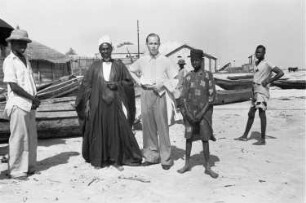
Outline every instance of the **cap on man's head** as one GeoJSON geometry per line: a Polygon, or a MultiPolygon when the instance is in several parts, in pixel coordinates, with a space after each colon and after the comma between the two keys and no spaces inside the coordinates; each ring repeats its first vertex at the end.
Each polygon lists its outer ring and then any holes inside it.
{"type": "Polygon", "coordinates": [[[23,41],[29,43],[33,41],[29,39],[27,31],[19,29],[16,29],[12,31],[10,37],[9,36],[6,40],[7,42],[14,41],[23,41]]]}
{"type": "Polygon", "coordinates": [[[100,47],[102,44],[107,43],[111,45],[112,45],[112,42],[110,37],[111,36],[106,35],[102,36],[99,40],[98,45],[100,47]]]}
{"type": "Polygon", "coordinates": [[[190,57],[195,58],[203,58],[204,57],[204,53],[203,50],[197,49],[191,49],[190,52],[190,57]]]}
{"type": "Polygon", "coordinates": [[[184,59],[179,59],[178,62],[179,65],[185,65],[186,64],[184,59]]]}

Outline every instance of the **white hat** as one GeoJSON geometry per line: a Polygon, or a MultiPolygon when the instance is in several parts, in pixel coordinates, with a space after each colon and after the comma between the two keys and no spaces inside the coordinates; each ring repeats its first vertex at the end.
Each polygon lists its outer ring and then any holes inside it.
{"type": "Polygon", "coordinates": [[[98,45],[98,46],[102,45],[104,43],[109,43],[111,46],[112,44],[111,38],[107,35],[102,36],[99,40],[98,45]]]}

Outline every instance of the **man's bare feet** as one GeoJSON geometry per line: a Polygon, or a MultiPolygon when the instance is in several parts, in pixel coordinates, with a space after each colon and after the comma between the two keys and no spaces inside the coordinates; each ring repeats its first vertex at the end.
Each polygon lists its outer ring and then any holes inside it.
{"type": "Polygon", "coordinates": [[[218,174],[209,168],[210,169],[205,169],[205,174],[207,174],[211,176],[213,178],[217,178],[218,176],[218,174]]]}
{"type": "Polygon", "coordinates": [[[184,167],[178,170],[177,171],[177,172],[182,174],[188,171],[190,171],[190,166],[189,165],[185,165],[184,167]]]}
{"type": "Polygon", "coordinates": [[[236,140],[243,141],[247,141],[247,139],[248,141],[247,136],[243,136],[245,135],[242,136],[234,139],[236,140]]]}
{"type": "Polygon", "coordinates": [[[265,145],[266,143],[265,139],[260,139],[259,141],[253,144],[254,145],[265,145]]]}

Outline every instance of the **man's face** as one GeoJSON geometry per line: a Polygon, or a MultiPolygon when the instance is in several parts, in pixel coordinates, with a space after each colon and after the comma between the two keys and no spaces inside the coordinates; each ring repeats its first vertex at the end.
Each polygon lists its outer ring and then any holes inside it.
{"type": "Polygon", "coordinates": [[[190,58],[191,62],[191,63],[195,71],[199,70],[201,67],[202,59],[200,58],[192,57],[190,58]]]}
{"type": "Polygon", "coordinates": [[[255,52],[255,55],[258,60],[262,60],[264,58],[265,54],[265,50],[262,48],[257,48],[255,52]]]}
{"type": "Polygon", "coordinates": [[[158,37],[154,36],[152,36],[148,38],[147,46],[149,51],[152,56],[156,56],[159,52],[159,48],[160,44],[158,37]]]}
{"type": "Polygon", "coordinates": [[[100,53],[102,58],[105,60],[109,60],[111,57],[112,50],[112,46],[111,45],[107,43],[104,43],[100,45],[99,50],[100,53]]]}
{"type": "Polygon", "coordinates": [[[27,42],[25,41],[18,41],[12,40],[11,43],[11,50],[15,52],[17,52],[17,54],[19,54],[23,55],[27,47],[27,42]]]}

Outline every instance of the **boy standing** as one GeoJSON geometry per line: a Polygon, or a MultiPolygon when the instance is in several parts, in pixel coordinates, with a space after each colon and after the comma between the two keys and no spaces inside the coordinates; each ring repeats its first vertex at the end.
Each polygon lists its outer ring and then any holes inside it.
{"type": "Polygon", "coordinates": [[[262,45],[258,45],[256,49],[255,55],[257,59],[255,62],[254,71],[255,71],[254,75],[253,84],[253,94],[252,103],[248,115],[248,119],[245,131],[243,135],[236,140],[247,141],[247,136],[251,128],[254,121],[255,115],[257,108],[259,111],[259,115],[261,122],[261,138],[257,144],[260,145],[265,145],[266,143],[265,139],[266,135],[266,114],[265,112],[267,108],[267,103],[270,96],[269,91],[269,85],[280,78],[284,75],[283,71],[279,68],[268,63],[265,59],[266,48],[262,45]],[[273,78],[272,76],[273,71],[276,74],[273,78]]]}
{"type": "Polygon", "coordinates": [[[206,71],[202,68],[204,54],[202,50],[193,49],[190,53],[191,61],[194,70],[188,73],[185,78],[183,83],[183,87],[180,105],[181,110],[184,120],[185,127],[186,149],[186,153],[185,166],[178,171],[179,173],[183,173],[191,169],[189,163],[191,150],[193,141],[200,140],[202,141],[203,146],[205,173],[209,175],[213,178],[217,178],[218,174],[211,169],[209,161],[210,159],[209,142],[207,141],[211,140],[215,141],[213,134],[212,123],[213,103],[216,93],[212,72],[206,71]]]}

